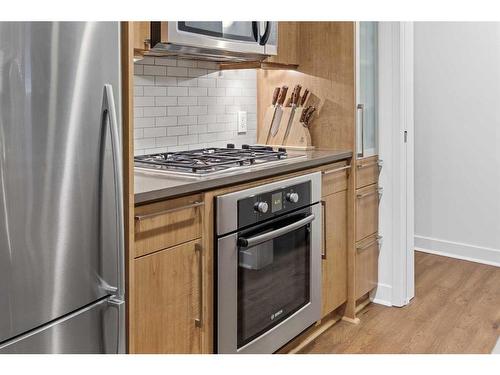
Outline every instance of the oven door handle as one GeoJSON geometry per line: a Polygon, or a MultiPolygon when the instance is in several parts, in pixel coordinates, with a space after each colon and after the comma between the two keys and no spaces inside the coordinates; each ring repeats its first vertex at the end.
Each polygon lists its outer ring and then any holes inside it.
{"type": "Polygon", "coordinates": [[[257,245],[288,233],[312,222],[315,218],[315,214],[311,214],[306,217],[291,224],[281,228],[259,235],[253,237],[247,238],[240,237],[237,242],[239,247],[252,247],[257,245]]]}

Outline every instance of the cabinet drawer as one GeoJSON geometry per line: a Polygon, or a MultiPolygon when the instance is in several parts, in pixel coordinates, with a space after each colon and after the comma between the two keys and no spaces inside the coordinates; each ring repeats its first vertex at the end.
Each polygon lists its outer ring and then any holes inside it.
{"type": "Polygon", "coordinates": [[[356,218],[356,242],[364,239],[365,238],[378,232],[378,218],[379,196],[379,190],[378,185],[374,184],[361,189],[356,190],[356,210],[355,214],[356,218]]]}
{"type": "Polygon", "coordinates": [[[358,160],[356,166],[357,170],[356,177],[356,189],[358,189],[369,185],[378,183],[379,171],[380,173],[378,157],[376,156],[358,160]]]}
{"type": "Polygon", "coordinates": [[[322,196],[324,197],[331,194],[342,191],[347,190],[347,174],[351,167],[346,162],[342,162],[329,166],[322,170],[322,196]]]}
{"type": "Polygon", "coordinates": [[[380,238],[376,234],[364,240],[357,243],[356,248],[355,295],[357,299],[369,292],[377,286],[378,280],[378,269],[379,247],[380,238]]]}
{"type": "Polygon", "coordinates": [[[203,200],[201,195],[192,196],[179,198],[137,207],[135,209],[135,257],[141,256],[189,241],[196,239],[201,237],[201,224],[203,200]]]}

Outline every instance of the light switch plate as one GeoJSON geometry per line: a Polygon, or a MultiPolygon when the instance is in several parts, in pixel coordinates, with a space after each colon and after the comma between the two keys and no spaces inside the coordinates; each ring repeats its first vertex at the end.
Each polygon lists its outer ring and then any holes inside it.
{"type": "Polygon", "coordinates": [[[247,131],[247,112],[245,111],[238,111],[238,133],[246,133],[247,131]]]}

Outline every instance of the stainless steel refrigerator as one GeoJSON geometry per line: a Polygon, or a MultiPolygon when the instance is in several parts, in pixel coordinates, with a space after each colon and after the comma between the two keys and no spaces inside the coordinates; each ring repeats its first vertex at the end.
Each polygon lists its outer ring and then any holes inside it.
{"type": "Polygon", "coordinates": [[[125,322],[121,147],[120,29],[118,22],[65,22],[61,23],[39,22],[0,22],[0,353],[123,353],[125,349],[125,322]]]}

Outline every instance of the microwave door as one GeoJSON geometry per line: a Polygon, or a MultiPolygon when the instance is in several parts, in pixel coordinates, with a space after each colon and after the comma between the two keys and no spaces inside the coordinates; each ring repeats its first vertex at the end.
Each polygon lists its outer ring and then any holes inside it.
{"type": "Polygon", "coordinates": [[[255,21],[217,21],[213,22],[197,21],[181,21],[177,22],[168,22],[168,34],[169,42],[175,44],[207,49],[224,50],[224,51],[233,52],[255,54],[264,54],[265,48],[257,42],[259,40],[258,27],[255,21]]]}

